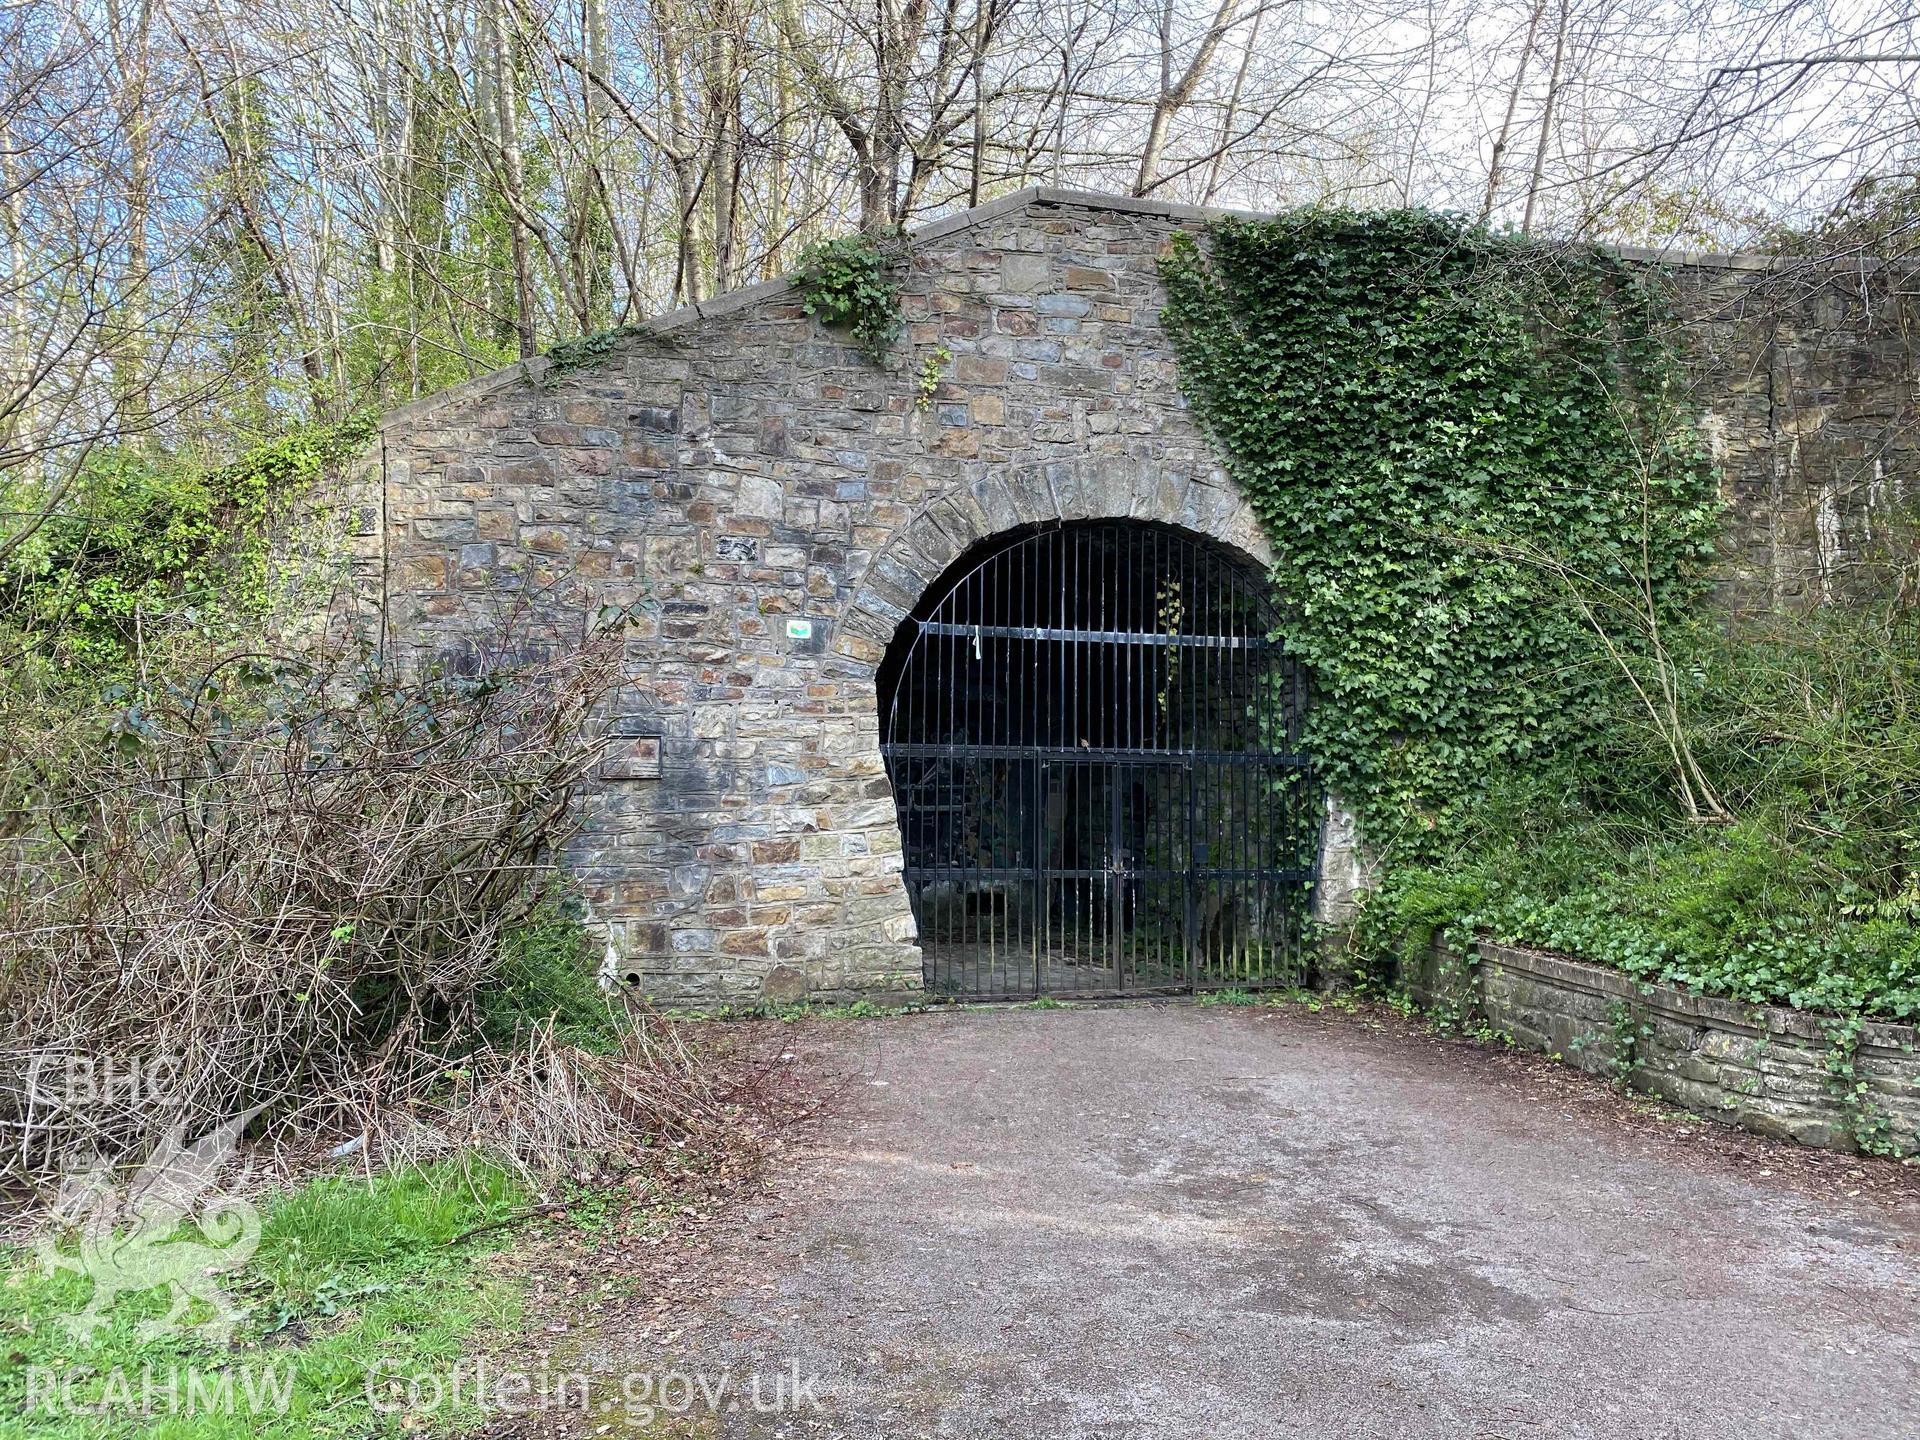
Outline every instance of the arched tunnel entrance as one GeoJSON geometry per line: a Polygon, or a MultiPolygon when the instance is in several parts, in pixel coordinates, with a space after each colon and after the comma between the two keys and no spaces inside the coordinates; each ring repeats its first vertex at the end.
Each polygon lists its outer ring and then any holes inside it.
{"type": "Polygon", "coordinates": [[[1000,537],[966,554],[936,582],[898,631],[878,674],[884,756],[895,796],[929,992],[972,997],[1095,996],[1298,983],[1323,808],[1298,738],[1307,695],[1303,677],[1279,644],[1263,578],[1245,557],[1193,533],[1141,521],[1105,520],[1053,525],[1000,537]]]}

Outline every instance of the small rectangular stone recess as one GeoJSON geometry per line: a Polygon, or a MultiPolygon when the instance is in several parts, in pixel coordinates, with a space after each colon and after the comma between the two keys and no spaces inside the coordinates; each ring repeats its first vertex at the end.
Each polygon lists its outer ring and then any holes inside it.
{"type": "Polygon", "coordinates": [[[646,735],[615,735],[607,740],[600,767],[600,778],[611,781],[657,781],[661,779],[664,742],[660,734],[646,735]]]}

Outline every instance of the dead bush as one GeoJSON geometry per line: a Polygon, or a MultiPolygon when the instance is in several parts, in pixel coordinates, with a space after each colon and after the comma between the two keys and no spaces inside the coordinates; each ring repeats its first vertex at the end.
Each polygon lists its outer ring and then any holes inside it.
{"type": "Polygon", "coordinates": [[[447,1066],[445,1081],[395,1103],[384,1103],[377,1086],[362,1086],[365,1105],[354,1147],[380,1165],[415,1164],[453,1153],[482,1152],[537,1179],[573,1171],[639,1170],[663,1181],[718,1165],[751,1165],[764,1130],[781,1122],[776,1073],[784,1068],[763,1038],[736,1032],[720,1039],[711,1025],[690,1040],[687,1028],[631,1001],[615,998],[616,1044],[606,1051],[585,1049],[557,1037],[552,1022],[536,1022],[511,1045],[486,1044],[447,1066]]]}
{"type": "MultiPolygon", "coordinates": [[[[535,647],[506,636],[476,663],[412,678],[351,647],[301,659],[222,655],[77,714],[16,707],[6,716],[1,774],[10,860],[0,898],[0,1180],[39,1188],[79,1153],[140,1156],[173,1126],[192,1136],[241,1111],[336,1126],[358,1123],[370,1105],[427,1100],[451,1086],[450,1067],[477,1045],[476,1001],[498,974],[506,931],[522,921],[548,884],[550,858],[571,827],[577,786],[598,754],[603,704],[620,677],[622,637],[618,626],[535,647]]],[[[497,1112],[539,1061],[531,1055],[493,1068],[497,1112]]],[[[574,1084],[575,1101],[608,1078],[590,1067],[571,1082],[549,1065],[542,1085],[574,1084]]]]}

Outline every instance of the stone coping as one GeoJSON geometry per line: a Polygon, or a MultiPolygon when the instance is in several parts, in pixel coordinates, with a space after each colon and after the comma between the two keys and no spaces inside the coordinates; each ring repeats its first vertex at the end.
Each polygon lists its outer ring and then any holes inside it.
{"type": "MultiPolygon", "coordinates": [[[[1615,969],[1548,951],[1475,939],[1472,947],[1481,964],[1490,962],[1601,998],[1631,1002],[1662,1018],[1757,1038],[1764,1035],[1790,1036],[1820,1045],[1827,1042],[1826,1026],[1839,1018],[1830,1014],[1733,1000],[1694,993],[1674,986],[1640,981],[1615,969]]],[[[1859,1051],[1879,1050],[1891,1054],[1908,1054],[1920,1048],[1920,1026],[1888,1021],[1866,1021],[1860,1037],[1859,1051]]]]}
{"type": "Polygon", "coordinates": [[[1422,1004],[1456,1010],[1469,1007],[1517,1047],[1544,1053],[1587,1073],[1609,1076],[1704,1117],[1814,1147],[1854,1151],[1865,1141],[1899,1156],[1920,1153],[1920,1030],[1909,1024],[1879,1021],[1865,1023],[1842,1070],[1835,1071],[1834,1016],[1694,994],[1675,986],[1641,982],[1608,967],[1533,948],[1473,940],[1470,964],[1459,951],[1437,944],[1424,956],[1401,964],[1400,979],[1422,1004]]]}
{"type": "MultiPolygon", "coordinates": [[[[1271,219],[1278,213],[1204,206],[1040,185],[1034,185],[950,215],[908,232],[909,244],[929,244],[1035,205],[1154,217],[1182,223],[1207,223],[1230,219],[1253,221],[1271,219]]],[[[444,389],[387,412],[377,421],[380,431],[406,426],[443,407],[480,399],[518,381],[537,381],[552,365],[545,356],[536,356],[444,389]]],[[[767,280],[640,320],[631,327],[633,333],[665,336],[793,292],[794,280],[787,276],[767,280]]],[[[1781,258],[1759,253],[1724,253],[1602,245],[1603,249],[1631,261],[1651,264],[1761,272],[1788,264],[1781,258]]]]}

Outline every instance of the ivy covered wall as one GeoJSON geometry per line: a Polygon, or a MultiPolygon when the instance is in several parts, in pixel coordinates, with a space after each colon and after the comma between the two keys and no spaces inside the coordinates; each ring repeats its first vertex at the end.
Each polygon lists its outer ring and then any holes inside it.
{"type": "Polygon", "coordinates": [[[1666,290],[1658,274],[1588,249],[1549,248],[1491,236],[1425,212],[1309,212],[1217,227],[1203,244],[1182,236],[1162,263],[1170,298],[1163,316],[1186,389],[1235,481],[1261,517],[1273,548],[1272,582],[1289,645],[1315,681],[1306,742],[1327,782],[1375,837],[1418,848],[1423,831],[1442,834],[1498,773],[1589,743],[1598,692],[1622,680],[1663,686],[1659,628],[1680,619],[1709,587],[1722,506],[1680,374],[1666,290]]]}

